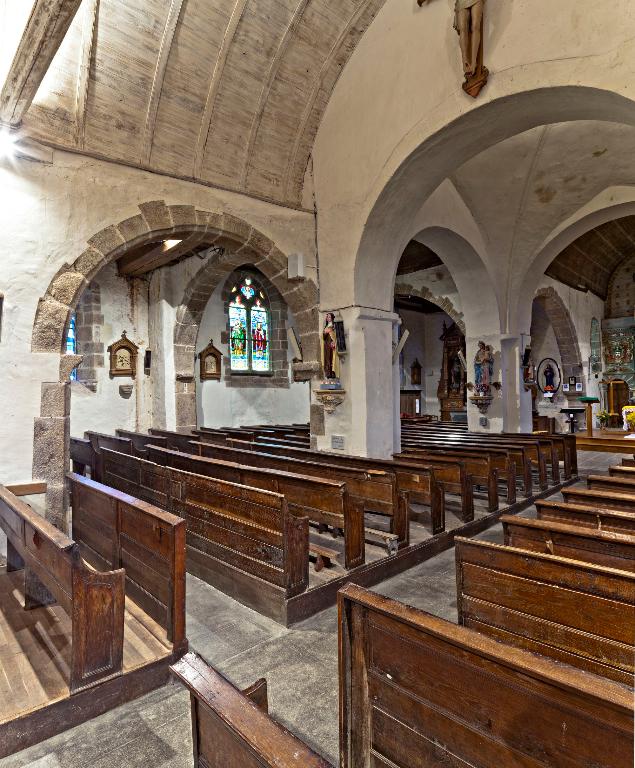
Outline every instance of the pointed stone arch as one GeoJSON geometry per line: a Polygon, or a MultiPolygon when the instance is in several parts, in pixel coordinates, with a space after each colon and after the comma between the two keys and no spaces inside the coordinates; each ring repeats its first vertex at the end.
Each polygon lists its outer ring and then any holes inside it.
{"type": "MultiPolygon", "coordinates": [[[[223,249],[223,256],[202,268],[202,277],[213,283],[218,270],[227,275],[239,264],[253,264],[271,280],[294,312],[305,361],[298,367],[297,376],[309,379],[319,372],[318,289],[309,279],[296,284],[287,280],[287,257],[271,239],[242,219],[227,213],[199,210],[193,205],[167,205],[162,199],[139,204],[139,213],[103,229],[88,239],[85,250],[71,263],[64,264],[52,279],[45,293],[39,300],[33,325],[31,352],[61,355],[58,381],[42,383],[40,416],[35,419],[34,438],[33,478],[47,482],[47,517],[65,531],[68,527],[65,475],[69,464],[70,396],[68,381],[71,370],[81,362],[82,357],[63,354],[67,326],[84,290],[101,269],[120,258],[131,249],[159,240],[194,234],[200,238],[199,243],[223,249]]],[[[207,301],[198,274],[188,287],[183,302],[185,306],[179,316],[175,338],[181,343],[191,334],[202,301],[207,301]]]]}
{"type": "Polygon", "coordinates": [[[463,313],[458,311],[447,297],[441,296],[435,296],[427,287],[415,288],[407,283],[398,281],[395,285],[395,295],[406,296],[414,296],[424,299],[437,306],[451,318],[456,324],[465,336],[466,330],[463,313]]]}

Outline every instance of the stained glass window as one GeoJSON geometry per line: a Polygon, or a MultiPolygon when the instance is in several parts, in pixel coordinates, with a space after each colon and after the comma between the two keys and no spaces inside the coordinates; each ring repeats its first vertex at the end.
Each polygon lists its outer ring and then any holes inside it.
{"type": "MultiPolygon", "coordinates": [[[[66,354],[77,354],[76,325],[76,317],[74,313],[70,320],[66,340],[66,354]]],[[[71,372],[70,379],[73,380],[77,380],[77,369],[75,369],[71,372]]]]}
{"type": "Polygon", "coordinates": [[[270,349],[270,318],[264,293],[251,277],[243,277],[239,283],[233,288],[229,306],[230,346],[230,365],[232,371],[241,372],[267,373],[271,370],[270,349]]]}

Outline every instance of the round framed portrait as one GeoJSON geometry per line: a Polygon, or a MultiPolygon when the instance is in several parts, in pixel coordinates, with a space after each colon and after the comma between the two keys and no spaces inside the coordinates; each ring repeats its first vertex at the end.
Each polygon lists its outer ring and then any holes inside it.
{"type": "Polygon", "coordinates": [[[547,396],[553,396],[558,392],[561,387],[561,374],[560,369],[556,360],[552,358],[545,358],[540,362],[537,373],[537,383],[540,390],[547,396]]]}

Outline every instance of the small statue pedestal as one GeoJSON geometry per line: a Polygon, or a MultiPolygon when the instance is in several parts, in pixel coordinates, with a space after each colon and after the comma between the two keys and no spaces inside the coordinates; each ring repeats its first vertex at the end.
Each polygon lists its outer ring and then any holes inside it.
{"type": "Polygon", "coordinates": [[[481,396],[475,395],[477,396],[471,396],[469,399],[472,403],[476,405],[480,413],[484,415],[488,412],[490,406],[494,399],[491,395],[487,395],[481,396]]]}

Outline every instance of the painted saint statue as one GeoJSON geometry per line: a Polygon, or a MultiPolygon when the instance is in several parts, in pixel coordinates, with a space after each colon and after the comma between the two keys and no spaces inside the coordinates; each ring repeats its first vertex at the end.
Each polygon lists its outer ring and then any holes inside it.
{"type": "Polygon", "coordinates": [[[324,375],[326,379],[335,379],[339,378],[339,359],[337,351],[337,347],[336,334],[334,322],[334,314],[329,311],[326,315],[322,335],[323,361],[324,375]]]}
{"type": "Polygon", "coordinates": [[[478,342],[478,350],[475,356],[474,364],[475,374],[475,388],[476,392],[483,395],[487,395],[490,393],[493,374],[494,359],[491,348],[482,341],[478,342]]]}

